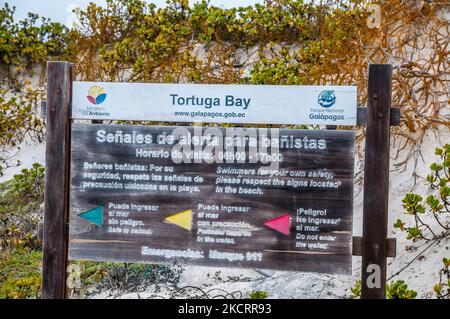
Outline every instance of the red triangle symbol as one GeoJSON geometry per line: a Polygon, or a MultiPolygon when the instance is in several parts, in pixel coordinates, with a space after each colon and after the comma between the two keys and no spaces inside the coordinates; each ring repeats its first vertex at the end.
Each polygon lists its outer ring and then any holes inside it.
{"type": "Polygon", "coordinates": [[[264,225],[286,235],[290,234],[290,214],[286,214],[281,216],[274,219],[268,220],[264,223],[264,225]]]}

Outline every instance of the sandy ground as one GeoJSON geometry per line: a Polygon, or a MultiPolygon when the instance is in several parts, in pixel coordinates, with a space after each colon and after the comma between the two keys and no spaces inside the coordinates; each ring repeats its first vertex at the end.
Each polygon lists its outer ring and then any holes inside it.
{"type": "MultiPolygon", "coordinates": [[[[406,236],[394,229],[392,225],[397,218],[405,218],[401,201],[407,192],[414,192],[425,195],[431,191],[424,184],[424,179],[428,173],[429,164],[438,158],[434,155],[434,148],[450,141],[449,129],[443,128],[439,134],[430,130],[420,148],[422,157],[412,158],[408,161],[405,170],[397,170],[396,165],[404,159],[391,159],[389,214],[389,237],[397,237],[397,257],[388,259],[388,278],[393,276],[392,280],[405,280],[411,289],[418,291],[418,298],[428,298],[433,297],[432,287],[438,282],[438,273],[444,256],[450,257],[450,240],[438,242],[428,248],[429,244],[423,241],[415,243],[406,240],[406,236]]],[[[353,276],[338,276],[310,273],[286,272],[266,270],[262,272],[251,269],[227,269],[186,266],[180,280],[179,287],[193,286],[199,287],[210,297],[234,297],[245,296],[253,290],[263,290],[268,292],[270,298],[348,298],[350,294],[350,289],[359,277],[361,268],[360,257],[353,257],[353,276]]],[[[5,175],[0,177],[0,181],[7,180],[17,173],[24,167],[30,167],[34,162],[45,163],[45,145],[27,141],[22,143],[13,162],[20,161],[21,165],[9,168],[5,171],[5,175]]],[[[122,298],[139,298],[170,297],[173,293],[172,288],[163,286],[158,289],[151,285],[145,292],[138,293],[126,293],[115,297],[122,298]]],[[[362,185],[355,185],[354,217],[353,229],[356,236],[360,235],[362,231],[362,185]]],[[[109,298],[112,292],[106,291],[93,296],[93,298],[109,298]]],[[[200,292],[187,289],[178,295],[189,296],[200,292]]],[[[361,164],[361,158],[356,157],[355,161],[357,166],[361,164]]],[[[396,154],[396,146],[392,145],[391,154],[396,154]]]]}

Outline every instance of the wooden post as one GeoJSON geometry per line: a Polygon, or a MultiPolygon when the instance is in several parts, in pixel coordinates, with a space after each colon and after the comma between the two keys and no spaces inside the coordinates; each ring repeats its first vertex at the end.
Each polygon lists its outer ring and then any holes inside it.
{"type": "Polygon", "coordinates": [[[388,214],[389,170],[390,130],[391,94],[392,86],[392,65],[369,65],[367,120],[365,150],[364,193],[363,216],[362,257],[361,282],[361,299],[384,299],[386,295],[387,242],[388,214]]]}
{"type": "Polygon", "coordinates": [[[43,248],[42,293],[42,299],[58,299],[66,297],[66,276],[68,241],[69,182],[70,158],[70,120],[73,72],[73,64],[66,62],[47,62],[47,103],[46,126],[46,170],[43,248]]]}

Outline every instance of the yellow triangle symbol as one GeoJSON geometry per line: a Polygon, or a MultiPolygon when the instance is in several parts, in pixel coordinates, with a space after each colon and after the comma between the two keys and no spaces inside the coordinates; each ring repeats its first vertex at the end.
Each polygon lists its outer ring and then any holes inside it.
{"type": "Polygon", "coordinates": [[[192,210],[187,210],[182,212],[181,212],[171,216],[165,218],[165,221],[174,224],[190,231],[192,228],[192,210]]]}

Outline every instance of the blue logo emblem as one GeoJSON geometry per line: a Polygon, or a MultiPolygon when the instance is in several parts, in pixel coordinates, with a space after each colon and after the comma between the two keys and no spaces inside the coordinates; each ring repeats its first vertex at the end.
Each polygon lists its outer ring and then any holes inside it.
{"type": "Polygon", "coordinates": [[[335,97],[334,91],[330,90],[325,90],[321,92],[318,97],[318,102],[321,106],[326,108],[330,107],[335,104],[336,100],[336,95],[335,97]]]}

